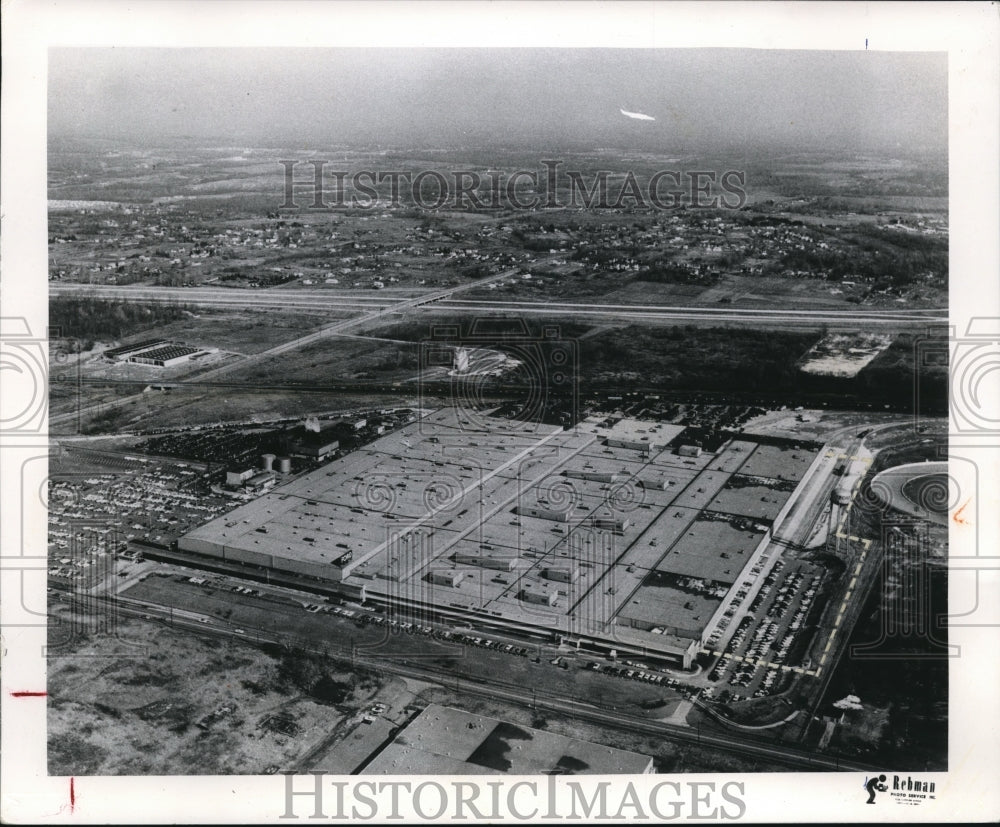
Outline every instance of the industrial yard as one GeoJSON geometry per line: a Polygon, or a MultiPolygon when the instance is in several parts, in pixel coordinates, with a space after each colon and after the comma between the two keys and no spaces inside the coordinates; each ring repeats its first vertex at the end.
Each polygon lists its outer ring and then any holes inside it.
{"type": "MultiPolygon", "coordinates": [[[[780,743],[793,742],[804,720],[796,711],[830,677],[831,645],[843,630],[831,607],[851,590],[842,572],[855,564],[867,574],[878,560],[854,543],[835,541],[870,462],[849,415],[753,413],[640,400],[623,407],[671,414],[644,419],[618,411],[591,415],[569,428],[500,417],[496,412],[448,407],[427,411],[364,411],[263,427],[230,427],[68,443],[62,462],[85,473],[60,476],[52,491],[50,588],[76,612],[92,613],[109,599],[117,617],[135,616],[246,646],[284,645],[379,672],[389,668],[447,687],[449,680],[516,687],[535,684],[539,696],[585,701],[664,726],[718,726],[708,714],[767,726],[780,743]],[[106,512],[110,496],[123,506],[115,529],[74,531],[73,526],[106,512]],[[751,417],[755,432],[712,428],[751,417]]],[[[362,708],[325,742],[347,771],[366,765],[393,738],[391,727],[376,739],[362,708]]],[[[67,628],[51,639],[56,653],[79,645],[67,628]]],[[[881,430],[899,428],[898,417],[885,417],[881,430]]]]}

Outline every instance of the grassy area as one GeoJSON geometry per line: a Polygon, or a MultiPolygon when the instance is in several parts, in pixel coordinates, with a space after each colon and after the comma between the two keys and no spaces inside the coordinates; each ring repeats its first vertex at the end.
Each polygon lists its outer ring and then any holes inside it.
{"type": "Polygon", "coordinates": [[[420,343],[403,343],[365,338],[331,337],[263,361],[251,366],[234,370],[226,377],[227,381],[245,381],[264,386],[272,384],[312,386],[347,380],[373,380],[397,381],[413,378],[418,372],[420,343]]]}
{"type": "Polygon", "coordinates": [[[947,400],[949,375],[947,340],[940,331],[934,335],[899,334],[890,346],[861,370],[856,378],[856,384],[860,393],[876,396],[889,396],[903,398],[916,396],[921,408],[916,413],[927,415],[938,411],[947,400]]]}
{"type": "Polygon", "coordinates": [[[584,339],[580,346],[580,367],[590,381],[640,380],[647,385],[706,390],[767,387],[776,390],[794,388],[797,372],[794,361],[818,339],[815,333],[764,331],[744,329],[677,327],[655,328],[632,325],[584,339]]]}
{"type": "MultiPolygon", "coordinates": [[[[330,411],[341,411],[379,407],[418,407],[421,401],[414,387],[408,395],[348,394],[332,391],[322,391],[239,388],[205,389],[180,387],[167,392],[151,392],[119,409],[124,413],[111,412],[96,422],[88,416],[81,426],[84,434],[115,433],[121,430],[141,430],[182,428],[194,425],[224,422],[259,422],[283,418],[298,418],[330,411]]],[[[441,406],[455,403],[444,399],[434,400],[423,399],[424,404],[441,406]]],[[[58,433],[75,432],[77,426],[75,422],[62,426],[58,433]]]]}
{"type": "Polygon", "coordinates": [[[295,313],[268,311],[264,313],[240,311],[207,311],[200,307],[196,314],[188,315],[157,330],[157,334],[165,338],[218,348],[248,355],[255,354],[303,335],[319,327],[350,315],[350,313],[325,310],[321,313],[295,313]]]}

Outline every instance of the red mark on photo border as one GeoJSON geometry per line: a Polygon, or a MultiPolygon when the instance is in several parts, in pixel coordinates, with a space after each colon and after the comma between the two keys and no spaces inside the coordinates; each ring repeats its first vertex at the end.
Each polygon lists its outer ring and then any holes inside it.
{"type": "Polygon", "coordinates": [[[70,787],[69,791],[70,801],[70,808],[71,814],[74,810],[75,806],[75,780],[72,776],[70,779],[70,787]]]}
{"type": "Polygon", "coordinates": [[[29,697],[46,697],[48,692],[42,691],[14,691],[10,693],[12,697],[18,698],[29,697]]]}
{"type": "Polygon", "coordinates": [[[971,501],[971,497],[955,512],[952,518],[957,524],[967,525],[968,521],[961,516],[971,501]]]}

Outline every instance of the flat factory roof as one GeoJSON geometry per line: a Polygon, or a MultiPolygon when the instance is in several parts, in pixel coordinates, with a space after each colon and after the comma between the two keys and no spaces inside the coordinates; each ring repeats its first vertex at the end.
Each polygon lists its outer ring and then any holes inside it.
{"type": "Polygon", "coordinates": [[[490,774],[532,775],[556,773],[569,774],[642,774],[652,771],[652,757],[638,753],[605,746],[443,706],[431,704],[367,765],[361,775],[490,774]]]}
{"type": "MultiPolygon", "coordinates": [[[[339,578],[375,597],[395,598],[492,621],[629,642],[674,655],[700,636],[725,590],[738,581],[769,523],[783,505],[816,450],[775,448],[741,437],[697,458],[605,445],[599,434],[608,432],[596,417],[567,432],[443,408],[340,459],[295,479],[187,534],[181,548],[277,568],[305,565],[313,575],[339,578]],[[564,581],[547,570],[574,563],[580,575],[564,581]],[[453,585],[434,581],[433,573],[458,570],[465,575],[453,585]],[[680,577],[704,580],[704,587],[679,587],[680,577]],[[341,567],[325,569],[348,552],[353,556],[341,567]],[[775,463],[785,455],[794,463],[788,472],[775,463]],[[754,475],[743,471],[753,461],[754,475]]],[[[614,427],[631,434],[662,434],[664,444],[681,432],[681,427],[625,420],[614,427]]]]}

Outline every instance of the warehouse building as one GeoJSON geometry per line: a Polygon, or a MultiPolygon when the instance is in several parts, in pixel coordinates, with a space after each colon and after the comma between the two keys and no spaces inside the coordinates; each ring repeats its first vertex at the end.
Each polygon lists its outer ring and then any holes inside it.
{"type": "MultiPolygon", "coordinates": [[[[766,504],[754,488],[726,485],[745,463],[785,464],[783,452],[741,436],[708,458],[681,460],[670,448],[647,455],[604,443],[608,428],[595,418],[570,431],[478,415],[473,423],[462,410],[445,407],[332,462],[290,480],[180,538],[179,549],[236,564],[314,578],[345,593],[365,593],[367,600],[391,611],[417,613],[444,624],[482,624],[514,634],[574,644],[588,650],[690,666],[728,592],[738,589],[744,571],[755,557],[772,517],[780,521],[790,494],[787,483],[766,490],[766,504]],[[545,504],[568,472],[581,474],[574,482],[578,515],[545,504]],[[614,479],[626,487],[647,479],[657,484],[637,486],[642,498],[618,503],[607,481],[614,479]],[[706,594],[691,596],[674,583],[682,576],[713,584],[706,594]],[[766,505],[767,518],[755,513],[766,505]]],[[[814,452],[798,448],[794,476],[801,479],[814,452]]],[[[625,421],[633,431],[652,431],[658,424],[625,421]]]]}
{"type": "Polygon", "coordinates": [[[517,775],[592,774],[601,775],[654,773],[654,762],[650,756],[504,721],[436,704],[430,704],[364,766],[361,775],[465,775],[501,774],[517,775]]]}
{"type": "Polygon", "coordinates": [[[323,459],[338,450],[340,446],[339,439],[321,434],[312,434],[297,440],[293,443],[293,453],[303,456],[316,459],[323,459]]]}
{"type": "Polygon", "coordinates": [[[288,434],[291,453],[317,459],[323,459],[339,449],[342,434],[353,429],[343,423],[330,424],[326,423],[321,424],[316,418],[310,417],[306,422],[297,426],[288,434]]]}
{"type": "Polygon", "coordinates": [[[158,339],[152,339],[105,350],[102,354],[103,358],[113,361],[125,361],[131,356],[170,344],[166,340],[158,339]]]}
{"type": "Polygon", "coordinates": [[[244,486],[245,490],[252,494],[259,494],[273,487],[276,482],[276,474],[272,471],[265,471],[253,475],[244,481],[244,486]]]}
{"type": "Polygon", "coordinates": [[[207,353],[203,349],[176,344],[169,344],[164,346],[146,350],[128,356],[128,361],[132,363],[161,367],[170,367],[187,362],[197,354],[207,353]]]}
{"type": "Polygon", "coordinates": [[[227,471],[226,478],[226,486],[232,488],[239,488],[248,480],[255,475],[254,469],[246,469],[239,471],[227,471]]]}

